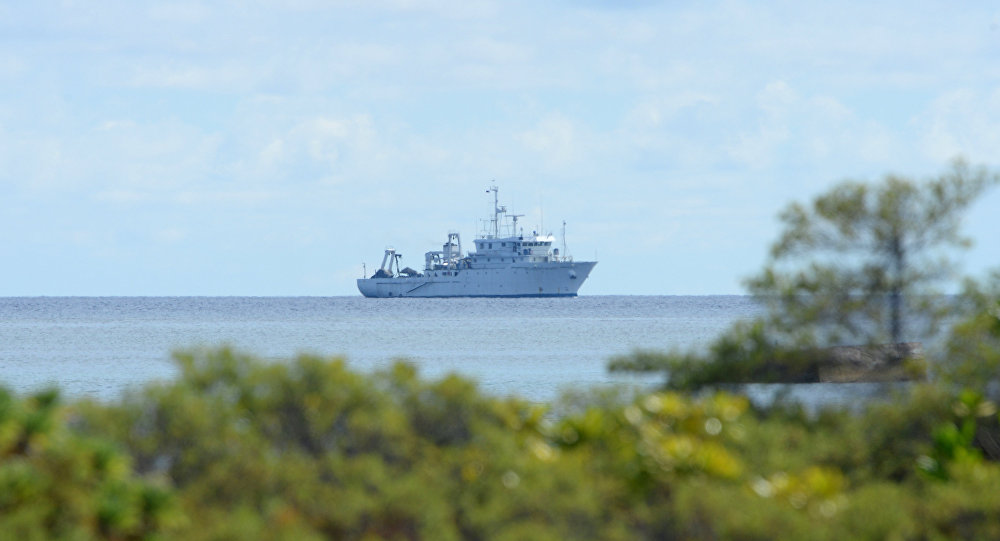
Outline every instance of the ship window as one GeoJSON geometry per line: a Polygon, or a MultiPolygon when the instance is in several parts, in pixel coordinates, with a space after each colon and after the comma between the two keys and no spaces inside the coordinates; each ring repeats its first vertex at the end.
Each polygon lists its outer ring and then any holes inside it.
{"type": "Polygon", "coordinates": [[[503,241],[501,244],[502,247],[505,247],[506,245],[505,241],[504,243],[503,241]]]}

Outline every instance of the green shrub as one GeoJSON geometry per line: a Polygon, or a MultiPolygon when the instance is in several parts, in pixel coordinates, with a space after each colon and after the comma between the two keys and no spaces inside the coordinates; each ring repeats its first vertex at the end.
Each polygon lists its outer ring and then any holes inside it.
{"type": "Polygon", "coordinates": [[[625,398],[598,391],[555,406],[486,396],[470,381],[454,376],[426,382],[405,362],[368,375],[349,370],[343,360],[304,356],[271,364],[227,349],[180,353],[180,378],[135,391],[112,403],[81,402],[62,407],[52,392],[22,399],[0,392],[0,530],[25,539],[617,539],[848,539],[995,538],[998,534],[1000,467],[981,451],[980,429],[997,418],[982,395],[936,385],[919,385],[863,409],[808,412],[786,405],[754,409],[744,397],[730,394],[641,393],[625,398]]]}

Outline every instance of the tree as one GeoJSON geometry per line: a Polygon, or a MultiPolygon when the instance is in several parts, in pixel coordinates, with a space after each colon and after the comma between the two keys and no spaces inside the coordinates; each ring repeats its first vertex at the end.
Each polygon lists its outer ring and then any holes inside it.
{"type": "Polygon", "coordinates": [[[973,169],[958,159],[947,173],[922,183],[890,174],[878,185],[847,180],[817,198],[808,206],[793,202],[779,215],[784,229],[771,249],[769,261],[761,273],[747,281],[748,288],[767,308],[768,327],[799,345],[829,345],[850,340],[867,344],[885,343],[898,344],[907,336],[933,327],[942,316],[935,287],[953,275],[954,265],[948,254],[971,243],[960,232],[961,213],[999,178],[983,168],[973,169]]]}
{"type": "Polygon", "coordinates": [[[914,353],[912,348],[900,345],[904,338],[933,328],[953,305],[934,288],[953,275],[954,265],[948,255],[970,243],[959,231],[962,212],[989,187],[998,181],[998,175],[956,161],[950,170],[938,177],[921,183],[891,175],[877,185],[847,180],[807,205],[792,203],[779,215],[784,229],[771,249],[769,260],[762,272],[745,283],[766,310],[761,317],[738,323],[710,344],[705,352],[638,352],[614,358],[608,366],[613,371],[666,373],[668,388],[689,389],[724,384],[818,381],[847,367],[849,377],[903,378],[923,375],[926,367],[920,362],[899,363],[914,353]],[[830,349],[825,346],[849,344],[868,346],[887,343],[880,347],[830,349]]]}

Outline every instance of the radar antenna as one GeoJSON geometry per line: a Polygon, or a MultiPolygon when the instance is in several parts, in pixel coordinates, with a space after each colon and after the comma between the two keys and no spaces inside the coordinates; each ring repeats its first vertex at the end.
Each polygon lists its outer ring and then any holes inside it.
{"type": "Polygon", "coordinates": [[[517,230],[517,226],[518,218],[526,216],[522,214],[513,214],[509,216],[512,218],[513,223],[512,228],[512,233],[510,233],[514,236],[518,236],[517,230]]]}

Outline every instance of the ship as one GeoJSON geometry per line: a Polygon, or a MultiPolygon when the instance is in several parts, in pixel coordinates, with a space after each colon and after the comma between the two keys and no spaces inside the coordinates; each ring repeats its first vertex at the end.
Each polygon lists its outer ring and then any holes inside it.
{"type": "Polygon", "coordinates": [[[593,261],[576,261],[565,253],[565,222],[563,222],[563,251],[553,246],[555,236],[532,231],[528,236],[517,224],[520,215],[509,213],[506,207],[499,205],[498,188],[492,185],[487,191],[493,194],[493,215],[474,242],[475,250],[464,255],[460,234],[451,231],[441,250],[426,251],[424,269],[420,271],[407,267],[399,268],[402,255],[393,248],[386,249],[379,269],[370,277],[357,279],[358,290],[366,297],[382,298],[399,297],[575,297],[597,262],[593,261]]]}

